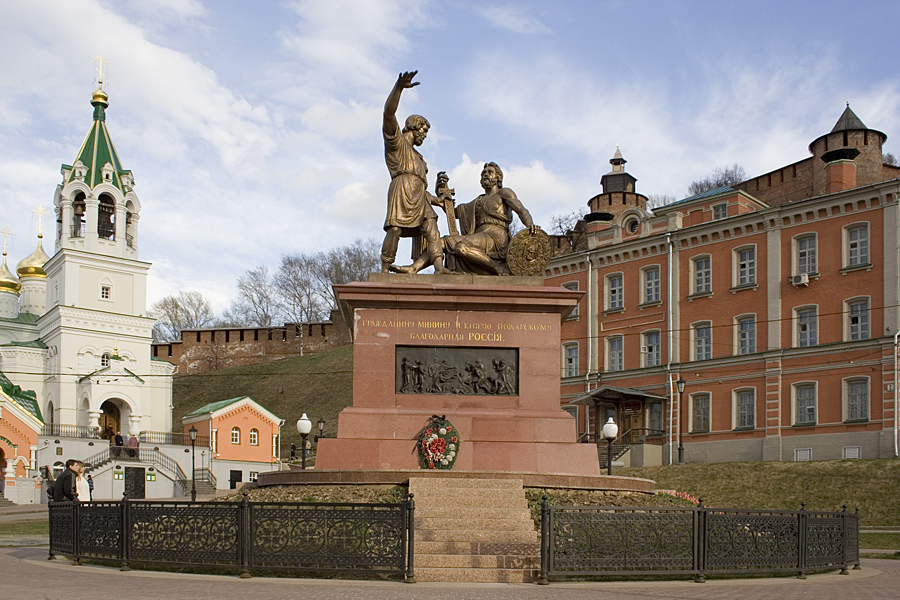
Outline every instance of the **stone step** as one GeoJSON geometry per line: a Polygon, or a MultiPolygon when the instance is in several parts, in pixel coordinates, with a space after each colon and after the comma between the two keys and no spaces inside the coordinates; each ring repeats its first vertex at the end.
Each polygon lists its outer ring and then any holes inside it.
{"type": "Polygon", "coordinates": [[[514,569],[446,568],[428,567],[414,570],[418,582],[461,582],[484,583],[528,583],[536,580],[536,574],[530,570],[514,569]]]}
{"type": "Polygon", "coordinates": [[[472,542],[450,541],[417,541],[415,547],[416,557],[427,554],[434,554],[445,555],[449,554],[472,555],[505,555],[540,556],[540,542],[513,543],[501,542],[472,542]]]}
{"type": "Polygon", "coordinates": [[[501,531],[534,531],[534,524],[530,517],[526,520],[522,518],[471,518],[467,517],[457,518],[438,518],[422,517],[418,511],[415,520],[415,528],[421,530],[430,530],[434,531],[450,529],[457,530],[463,529],[470,530],[501,531]]]}
{"type": "Polygon", "coordinates": [[[468,568],[491,569],[540,569],[540,556],[494,555],[427,554],[417,553],[415,559],[415,569],[428,568],[468,568]]]}
{"type": "Polygon", "coordinates": [[[487,498],[482,496],[462,495],[428,495],[421,498],[416,493],[414,497],[417,510],[421,506],[426,508],[431,506],[456,508],[460,507],[467,508],[483,508],[487,506],[495,508],[527,509],[527,502],[521,492],[518,497],[493,497],[487,498]]]}
{"type": "Polygon", "coordinates": [[[523,482],[519,479],[488,479],[466,478],[450,478],[446,479],[432,478],[410,478],[409,483],[410,489],[414,489],[418,491],[438,489],[442,490],[447,489],[477,489],[481,490],[496,489],[523,489],[523,482]]]}
{"type": "Polygon", "coordinates": [[[430,530],[417,528],[415,532],[416,543],[423,542],[482,542],[505,543],[533,543],[539,541],[537,532],[533,531],[488,530],[472,529],[448,529],[430,530]]]}
{"type": "Polygon", "coordinates": [[[466,518],[479,519],[493,519],[497,518],[531,520],[531,514],[529,508],[506,508],[482,507],[478,508],[466,507],[424,506],[416,504],[416,517],[435,519],[462,519],[466,518]]]}

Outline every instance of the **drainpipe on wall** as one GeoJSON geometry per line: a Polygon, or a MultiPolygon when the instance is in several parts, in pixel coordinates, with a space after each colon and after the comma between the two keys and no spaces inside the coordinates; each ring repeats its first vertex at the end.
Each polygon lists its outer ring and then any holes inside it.
{"type": "Polygon", "coordinates": [[[894,396],[893,411],[894,433],[894,458],[900,457],[900,447],[898,447],[898,416],[897,412],[898,398],[898,367],[900,367],[898,363],[898,340],[900,340],[900,329],[894,335],[893,353],[894,355],[894,396]]]}
{"type": "MultiPolygon", "coordinates": [[[[672,329],[674,309],[673,302],[673,246],[671,238],[671,233],[666,233],[667,253],[667,273],[668,309],[667,314],[668,338],[667,367],[666,371],[669,390],[669,417],[668,421],[670,428],[674,414],[674,390],[673,386],[671,368],[673,352],[673,340],[672,329]]],[[[672,465],[673,455],[673,441],[670,434],[669,447],[669,464],[672,465]]],[[[681,419],[679,417],[679,428],[681,419]]]]}
{"type": "MultiPolygon", "coordinates": [[[[593,288],[592,284],[593,270],[592,256],[588,255],[587,289],[586,293],[587,325],[586,343],[587,349],[587,357],[585,381],[585,393],[590,392],[590,375],[592,364],[592,347],[593,339],[592,332],[593,328],[592,326],[595,316],[593,310],[593,288]]],[[[590,425],[589,407],[586,406],[585,423],[585,433],[588,432],[590,425]]],[[[597,315],[599,318],[599,310],[597,315]]]]}

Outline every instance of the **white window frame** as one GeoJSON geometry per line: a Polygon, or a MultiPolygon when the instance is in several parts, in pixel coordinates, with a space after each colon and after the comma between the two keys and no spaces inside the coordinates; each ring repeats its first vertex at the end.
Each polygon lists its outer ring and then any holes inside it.
{"type": "MultiPolygon", "coordinates": [[[[563,288],[573,291],[579,291],[579,282],[575,281],[571,281],[562,284],[563,288]]],[[[567,317],[567,320],[577,320],[579,317],[579,309],[580,299],[579,301],[567,317]]]]}
{"type": "Polygon", "coordinates": [[[792,246],[793,274],[798,275],[803,274],[818,275],[818,267],[817,234],[813,232],[807,232],[799,235],[792,238],[792,246]]]}
{"type": "Polygon", "coordinates": [[[580,355],[578,342],[568,342],[562,345],[562,367],[563,377],[577,377],[580,371],[579,366],[580,355]],[[575,351],[572,353],[569,351],[575,351]]]}
{"type": "Polygon", "coordinates": [[[713,357],[712,344],[712,325],[710,321],[702,321],[691,324],[691,338],[692,360],[708,360],[713,357]],[[708,334],[702,338],[699,334],[705,331],[708,334]],[[703,347],[700,346],[703,342],[703,347]]]}
{"type": "Polygon", "coordinates": [[[811,448],[796,448],[794,451],[794,462],[807,462],[812,460],[811,455],[811,448]]]}
{"type": "Polygon", "coordinates": [[[869,422],[871,418],[871,382],[869,377],[863,376],[857,376],[855,377],[849,377],[842,380],[842,409],[844,422],[855,423],[869,422]],[[860,387],[865,397],[859,399],[862,405],[862,410],[863,416],[858,416],[851,414],[851,394],[859,394],[860,388],[854,389],[855,385],[860,387]]]}
{"type": "Polygon", "coordinates": [[[689,421],[690,433],[697,433],[701,434],[711,432],[712,414],[712,393],[704,390],[699,392],[691,393],[689,397],[689,421]],[[697,402],[699,399],[705,399],[707,403],[706,408],[706,429],[696,428],[697,410],[696,412],[697,402]]]}
{"type": "Polygon", "coordinates": [[[624,370],[624,336],[609,336],[606,338],[607,346],[607,371],[619,371],[624,370]],[[618,346],[617,350],[613,349],[614,344],[618,346]]]}
{"type": "Polygon", "coordinates": [[[101,354],[100,360],[100,364],[101,368],[105,367],[109,367],[110,365],[111,354],[109,352],[105,352],[101,354]]]}
{"type": "Polygon", "coordinates": [[[870,251],[871,251],[870,228],[868,222],[857,222],[845,226],[842,231],[843,237],[843,263],[845,269],[853,269],[868,266],[870,266],[871,262],[870,251]]]}
{"type": "Polygon", "coordinates": [[[814,381],[795,382],[791,387],[791,401],[792,423],[795,426],[810,426],[817,425],[819,416],[818,407],[818,382],[814,381]],[[798,405],[800,388],[807,389],[812,388],[812,408],[814,417],[813,421],[798,421],[800,411],[798,405]]]}
{"type": "Polygon", "coordinates": [[[606,309],[609,311],[618,311],[624,309],[624,274],[620,272],[608,274],[605,278],[605,289],[606,309]]]}
{"type": "Polygon", "coordinates": [[[747,314],[735,317],[735,355],[742,355],[751,354],[757,352],[757,339],[756,314],[747,314]],[[753,328],[746,330],[742,327],[746,323],[751,323],[753,328]]]}
{"type": "Polygon", "coordinates": [[[862,453],[861,446],[849,446],[847,447],[843,447],[842,452],[842,460],[857,460],[862,458],[862,453]]]}
{"type": "Polygon", "coordinates": [[[647,409],[647,420],[648,428],[655,431],[663,432],[665,428],[665,412],[663,403],[660,400],[655,402],[649,402],[647,409]],[[658,415],[654,415],[654,411],[658,411],[658,415]],[[654,427],[654,425],[659,425],[658,427],[654,427]],[[658,423],[656,422],[658,417],[658,423]]]}
{"type": "Polygon", "coordinates": [[[757,255],[756,257],[757,249],[755,245],[746,245],[734,249],[732,253],[734,278],[733,283],[734,287],[752,286],[757,284],[757,255]],[[750,256],[742,256],[748,252],[750,256]]]}
{"type": "Polygon", "coordinates": [[[105,302],[111,302],[114,300],[113,295],[113,286],[111,282],[105,280],[99,283],[98,299],[105,302]]]}
{"type": "Polygon", "coordinates": [[[756,429],[756,420],[757,416],[756,405],[756,388],[750,387],[745,388],[740,388],[732,390],[732,402],[733,408],[732,412],[733,418],[733,430],[746,430],[756,429]],[[746,394],[750,394],[751,420],[751,425],[742,424],[741,419],[741,407],[742,400],[746,400],[746,394]]]}
{"type": "Polygon", "coordinates": [[[241,431],[239,427],[236,426],[231,429],[231,443],[234,445],[239,445],[240,443],[241,431]]]}
{"type": "Polygon", "coordinates": [[[847,341],[857,341],[870,339],[871,335],[871,307],[870,296],[852,298],[845,301],[844,338],[847,341]],[[857,311],[857,307],[865,306],[864,312],[857,311]]]}
{"type": "Polygon", "coordinates": [[[255,428],[251,428],[249,435],[249,445],[254,446],[259,446],[259,431],[255,428]]]}
{"type": "Polygon", "coordinates": [[[711,254],[705,254],[696,256],[691,258],[691,275],[692,295],[712,294],[712,275],[711,254]],[[701,268],[700,262],[707,263],[701,268]]]}
{"type": "Polygon", "coordinates": [[[259,472],[253,471],[249,471],[248,478],[248,482],[256,482],[258,479],[259,472]]]}
{"type": "Polygon", "coordinates": [[[641,270],[643,301],[644,304],[652,304],[661,303],[661,270],[659,265],[649,265],[641,270]],[[651,279],[650,273],[655,273],[655,279],[651,279]]]}
{"type": "Polygon", "coordinates": [[[727,218],[728,214],[727,213],[728,205],[726,201],[721,203],[713,204],[712,207],[712,212],[713,220],[718,220],[722,219],[727,218]]]}
{"type": "Polygon", "coordinates": [[[806,306],[795,307],[793,312],[794,328],[794,347],[814,347],[819,345],[818,334],[818,305],[804,305],[806,306]],[[808,320],[809,313],[812,313],[812,320],[808,320]]]}
{"type": "Polygon", "coordinates": [[[642,332],[642,362],[644,367],[652,367],[661,365],[661,332],[657,330],[642,332]],[[656,343],[652,345],[649,341],[649,336],[656,336],[656,343]]]}

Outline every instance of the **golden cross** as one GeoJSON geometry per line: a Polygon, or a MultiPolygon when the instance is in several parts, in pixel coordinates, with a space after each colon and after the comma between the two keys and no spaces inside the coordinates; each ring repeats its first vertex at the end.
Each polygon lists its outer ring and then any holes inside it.
{"type": "Polygon", "coordinates": [[[51,213],[44,210],[42,206],[38,206],[36,209],[32,209],[32,212],[35,212],[38,216],[38,235],[42,236],[43,232],[42,227],[42,217],[45,215],[50,215],[51,213]]]}
{"type": "Polygon", "coordinates": [[[108,61],[103,61],[102,54],[92,59],[98,63],[98,67],[96,69],[98,73],[98,84],[102,89],[103,79],[103,64],[109,65],[108,61]]]}
{"type": "Polygon", "coordinates": [[[0,232],[3,236],[3,255],[7,255],[8,245],[8,237],[16,235],[10,231],[6,226],[0,232]]]}

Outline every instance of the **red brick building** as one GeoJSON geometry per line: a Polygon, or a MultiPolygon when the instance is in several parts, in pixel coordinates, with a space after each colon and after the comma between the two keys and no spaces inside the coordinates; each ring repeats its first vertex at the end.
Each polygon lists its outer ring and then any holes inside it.
{"type": "Polygon", "coordinates": [[[178,365],[178,375],[186,375],[204,373],[232,367],[256,364],[325,351],[350,342],[346,326],[339,320],[310,323],[287,323],[282,326],[270,327],[218,328],[182,330],[180,341],[157,343],[152,344],[152,356],[178,365]]]}
{"type": "Polygon", "coordinates": [[[744,460],[810,460],[893,457],[897,454],[895,351],[900,323],[900,209],[900,167],[883,164],[884,133],[867,128],[848,106],[831,132],[816,138],[809,146],[811,157],[729,187],[714,189],[650,211],[617,149],[612,171],[602,178],[603,192],[587,202],[592,212],[569,235],[555,239],[556,253],[546,272],[547,283],[586,291],[577,311],[562,325],[562,404],[577,417],[580,434],[590,439],[598,421],[613,416],[632,449],[622,459],[634,465],[677,463],[681,444],[684,462],[744,460]]]}

